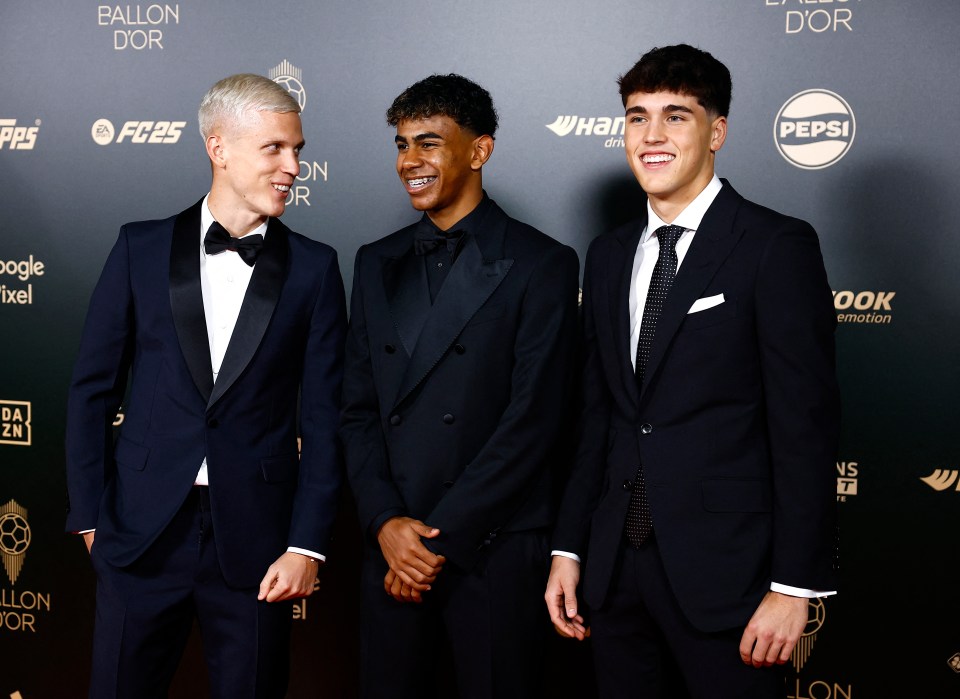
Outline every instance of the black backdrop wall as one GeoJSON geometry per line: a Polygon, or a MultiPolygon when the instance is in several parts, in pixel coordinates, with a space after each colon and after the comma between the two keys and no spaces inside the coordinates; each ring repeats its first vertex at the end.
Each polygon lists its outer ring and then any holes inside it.
{"type": "MultiPolygon", "coordinates": [[[[955,543],[960,501],[960,446],[958,442],[958,264],[960,89],[959,5],[951,0],[671,0],[488,0],[483,3],[305,2],[131,2],[127,4],[6,0],[0,10],[0,555],[0,697],[39,699],[83,696],[88,676],[94,581],[80,540],[62,533],[65,498],[63,447],[65,393],[88,296],[122,222],[175,214],[205,193],[210,177],[195,119],[200,96],[219,78],[235,72],[259,72],[283,82],[301,98],[307,145],[284,222],[337,248],[348,289],[356,247],[415,219],[393,169],[394,145],[383,115],[393,96],[430,72],[462,72],[490,89],[501,113],[501,131],[484,179],[489,192],[506,210],[584,252],[592,238],[637,211],[643,200],[624,162],[615,78],[650,47],[685,41],[709,50],[729,66],[735,81],[730,133],[717,167],[745,196],[812,222],[820,234],[838,316],[839,369],[844,398],[844,434],[837,467],[843,582],[842,594],[812,605],[808,633],[793,661],[790,694],[795,699],[868,699],[882,697],[956,697],[960,691],[960,584],[955,543]]],[[[346,499],[335,549],[316,595],[297,605],[291,697],[355,696],[358,538],[346,499]]],[[[553,692],[590,696],[585,649],[557,641],[547,650],[556,673],[553,692]]],[[[178,675],[175,697],[204,696],[202,662],[194,643],[178,675]]]]}

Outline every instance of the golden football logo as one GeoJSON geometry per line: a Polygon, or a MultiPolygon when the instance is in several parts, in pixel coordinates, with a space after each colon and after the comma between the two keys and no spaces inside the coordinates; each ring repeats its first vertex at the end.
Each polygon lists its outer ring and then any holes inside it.
{"type": "Polygon", "coordinates": [[[15,584],[21,570],[25,553],[30,544],[31,538],[31,532],[27,519],[27,510],[11,499],[7,504],[0,507],[0,554],[2,554],[3,564],[11,584],[15,584]]]}
{"type": "Polygon", "coordinates": [[[808,604],[808,619],[805,629],[791,655],[791,661],[798,674],[809,658],[818,632],[821,628],[825,620],[825,606],[822,598],[811,598],[808,604]]]}

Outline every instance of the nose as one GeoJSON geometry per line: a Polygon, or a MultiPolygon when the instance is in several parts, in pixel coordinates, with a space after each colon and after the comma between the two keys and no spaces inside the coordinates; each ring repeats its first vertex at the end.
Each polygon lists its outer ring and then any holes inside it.
{"type": "Polygon", "coordinates": [[[295,178],[299,175],[300,167],[299,159],[297,153],[291,149],[284,158],[281,168],[285,174],[288,174],[295,178]]]}
{"type": "Polygon", "coordinates": [[[644,135],[644,143],[661,143],[664,139],[663,124],[659,119],[651,118],[647,124],[644,135]]]}
{"type": "Polygon", "coordinates": [[[413,149],[408,149],[399,152],[398,157],[398,169],[403,170],[407,170],[419,167],[422,163],[420,158],[413,149]]]}

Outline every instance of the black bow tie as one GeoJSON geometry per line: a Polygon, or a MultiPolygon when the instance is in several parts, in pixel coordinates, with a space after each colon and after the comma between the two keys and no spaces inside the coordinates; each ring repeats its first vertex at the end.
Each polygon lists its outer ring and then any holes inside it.
{"type": "Polygon", "coordinates": [[[421,225],[415,230],[414,247],[416,255],[425,255],[443,246],[451,256],[455,256],[463,240],[464,230],[458,230],[446,232],[441,232],[431,225],[421,225]]]}
{"type": "Polygon", "coordinates": [[[204,248],[207,255],[215,255],[225,251],[235,251],[247,265],[253,267],[263,246],[263,235],[259,234],[251,235],[241,238],[233,238],[218,222],[214,221],[206,233],[204,241],[204,248]]]}

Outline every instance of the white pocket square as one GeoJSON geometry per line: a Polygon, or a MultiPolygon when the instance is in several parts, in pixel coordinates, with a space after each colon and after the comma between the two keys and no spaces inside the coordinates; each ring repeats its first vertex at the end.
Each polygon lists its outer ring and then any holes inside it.
{"type": "Polygon", "coordinates": [[[694,302],[688,311],[688,314],[696,313],[720,305],[725,301],[723,293],[713,296],[700,298],[694,302]]]}

